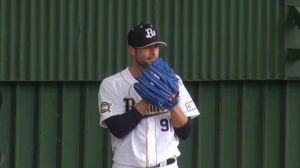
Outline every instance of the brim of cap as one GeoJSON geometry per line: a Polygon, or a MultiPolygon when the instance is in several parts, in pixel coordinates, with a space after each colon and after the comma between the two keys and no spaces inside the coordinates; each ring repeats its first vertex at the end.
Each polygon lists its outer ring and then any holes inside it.
{"type": "Polygon", "coordinates": [[[156,42],[155,42],[145,45],[146,46],[136,47],[137,48],[144,48],[155,44],[159,44],[165,47],[167,46],[167,43],[160,41],[156,42]]]}

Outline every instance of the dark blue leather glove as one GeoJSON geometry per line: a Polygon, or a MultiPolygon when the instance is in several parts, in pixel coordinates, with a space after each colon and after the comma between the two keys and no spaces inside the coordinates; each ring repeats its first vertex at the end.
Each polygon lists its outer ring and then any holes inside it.
{"type": "Polygon", "coordinates": [[[177,105],[179,100],[179,90],[178,79],[174,71],[162,58],[158,58],[155,62],[147,67],[139,77],[137,83],[135,83],[134,87],[137,92],[143,99],[147,101],[154,106],[165,108],[169,109],[177,105]]]}

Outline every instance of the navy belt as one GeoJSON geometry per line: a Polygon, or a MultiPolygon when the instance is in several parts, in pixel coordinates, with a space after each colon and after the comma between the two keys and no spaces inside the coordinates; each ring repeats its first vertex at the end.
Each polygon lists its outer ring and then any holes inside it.
{"type": "Polygon", "coordinates": [[[173,162],[174,164],[176,160],[174,158],[170,158],[165,161],[156,165],[155,167],[159,167],[173,164],[173,162]]]}

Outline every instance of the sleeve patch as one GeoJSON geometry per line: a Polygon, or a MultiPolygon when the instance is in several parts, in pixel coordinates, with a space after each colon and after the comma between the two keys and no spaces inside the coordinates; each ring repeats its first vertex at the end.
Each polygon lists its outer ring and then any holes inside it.
{"type": "Polygon", "coordinates": [[[102,102],[100,106],[101,110],[101,113],[111,112],[111,109],[112,103],[106,102],[102,102]]]}
{"type": "Polygon", "coordinates": [[[186,103],[185,105],[188,111],[192,111],[192,110],[196,109],[196,106],[193,101],[186,103]]]}

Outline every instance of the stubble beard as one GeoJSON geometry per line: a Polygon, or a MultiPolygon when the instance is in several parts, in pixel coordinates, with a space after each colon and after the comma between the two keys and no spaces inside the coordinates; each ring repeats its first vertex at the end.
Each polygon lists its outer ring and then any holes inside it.
{"type": "Polygon", "coordinates": [[[150,60],[148,63],[148,61],[144,61],[136,60],[136,62],[140,67],[145,68],[151,64],[150,60]]]}

